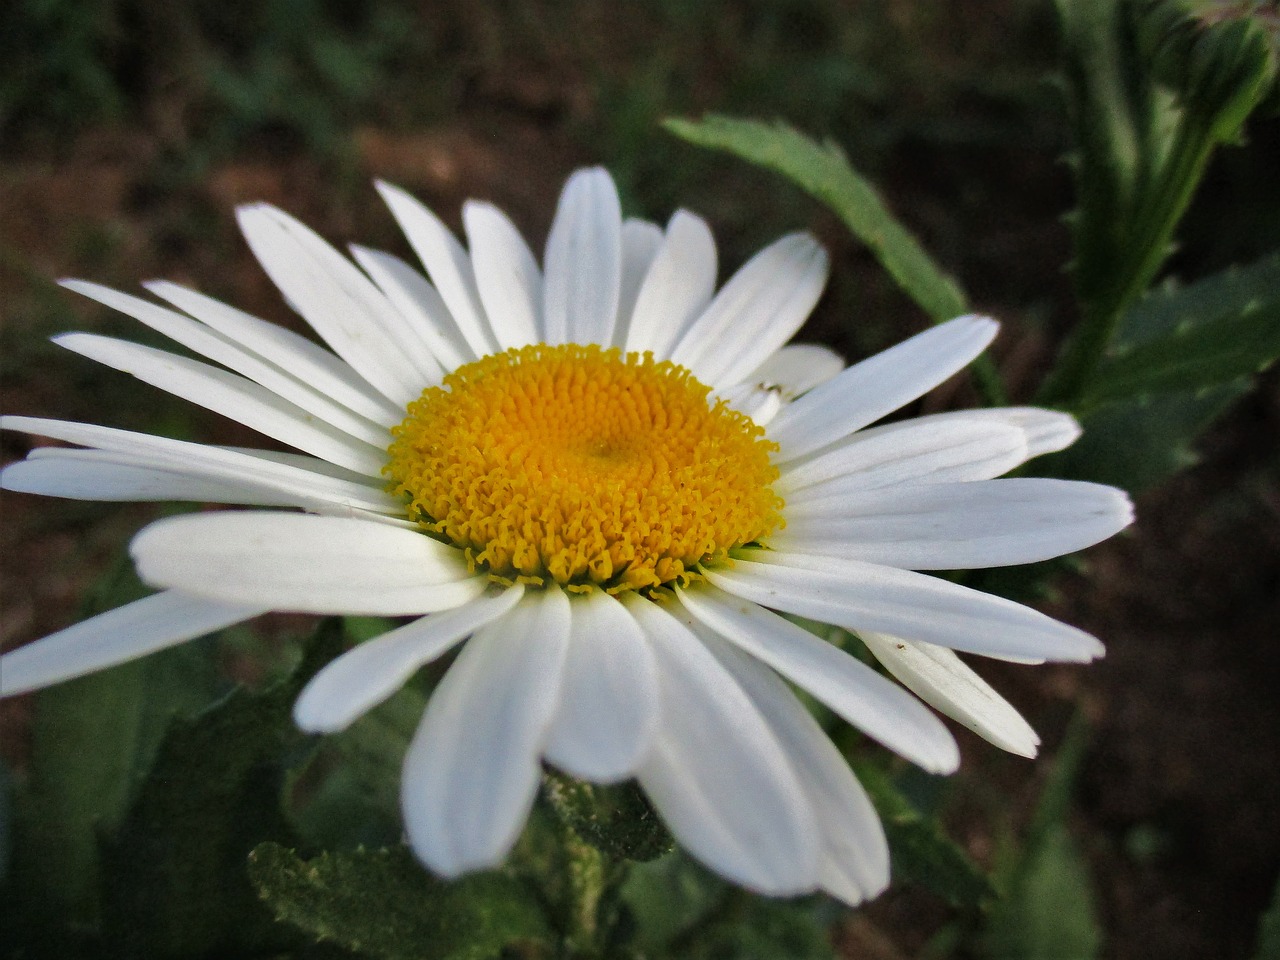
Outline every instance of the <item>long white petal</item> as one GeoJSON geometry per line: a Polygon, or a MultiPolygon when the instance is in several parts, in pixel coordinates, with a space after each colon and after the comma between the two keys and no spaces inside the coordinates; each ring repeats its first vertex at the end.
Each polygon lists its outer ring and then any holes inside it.
{"type": "Polygon", "coordinates": [[[354,245],[350,249],[356,260],[393,305],[407,317],[413,318],[418,333],[445,371],[450,371],[478,357],[463,336],[441,295],[421,273],[403,260],[385,252],[354,245]]]}
{"type": "Polygon", "coordinates": [[[671,350],[692,322],[710,303],[717,277],[717,253],[713,236],[705,221],[691,213],[680,209],[669,220],[663,242],[656,254],[638,293],[625,343],[627,352],[652,351],[658,360],[667,359],[671,350]]]}
{"type": "Polygon", "coordinates": [[[692,324],[671,353],[673,361],[691,369],[699,379],[715,388],[730,386],[740,382],[793,336],[813,309],[825,286],[828,264],[826,253],[809,234],[790,234],[759,252],[730,279],[703,313],[692,324]]]}
{"type": "Polygon", "coordinates": [[[62,282],[63,286],[127,314],[178,343],[234,371],[339,430],[376,447],[385,448],[391,444],[391,436],[386,427],[354,413],[287,371],[257,356],[222,334],[194,320],[144,300],[92,283],[71,280],[62,282]]]}
{"type": "Polygon", "coordinates": [[[391,426],[403,419],[403,409],[380,394],[346,362],[322,347],[287,329],[265,321],[197,292],[166,281],[152,281],[144,284],[150,292],[176,306],[220,333],[279,367],[290,372],[325,396],[382,426],[391,426]]]}
{"type": "Polygon", "coordinates": [[[770,537],[770,544],[777,549],[844,558],[916,570],[976,569],[1036,562],[1078,551],[1106,539],[1133,522],[1133,508],[1125,493],[1115,488],[1094,483],[1038,478],[1014,478],[971,482],[913,484],[838,497],[788,504],[786,528],[770,537]]]}
{"type": "Polygon", "coordinates": [[[827,347],[814,344],[789,344],[771,354],[761,365],[744,377],[743,383],[778,388],[785,400],[792,401],[802,394],[838,375],[845,367],[844,358],[827,347]]]}
{"type": "Polygon", "coordinates": [[[801,458],[783,466],[777,487],[789,506],[804,501],[843,497],[906,483],[984,480],[998,476],[1026,461],[1027,447],[1024,432],[1013,425],[996,421],[960,420],[942,422],[911,420],[858,432],[843,443],[813,457],[801,458]]]}
{"type": "Polygon", "coordinates": [[[453,234],[434,213],[401,188],[376,180],[375,185],[426,269],[463,336],[478,358],[496,352],[496,344],[481,302],[470,257],[453,234]]]}
{"type": "Polygon", "coordinates": [[[630,325],[640,291],[664,239],[664,232],[657,224],[636,218],[627,218],[622,223],[621,242],[622,258],[618,308],[612,344],[624,348],[629,336],[630,325]]]}
{"type": "Polygon", "coordinates": [[[1082,430],[1077,420],[1068,413],[1049,409],[1033,407],[1000,407],[967,409],[927,415],[916,419],[916,423],[952,423],[962,420],[972,420],[1003,423],[1021,429],[1026,436],[1028,459],[1064,449],[1080,437],[1082,430]]]}
{"type": "Polygon", "coordinates": [[[459,552],[417,532],[359,519],[257,511],[230,511],[168,517],[144,528],[129,546],[141,579],[154,586],[174,588],[221,601],[267,606],[274,610],[331,614],[409,615],[450,609],[478,596],[485,589],[486,577],[469,574],[459,552]]]}
{"type": "Polygon", "coordinates": [[[748,696],[689,628],[653,603],[631,594],[623,600],[652,645],[658,663],[662,702],[661,724],[652,749],[639,770],[639,781],[679,843],[701,861],[734,882],[763,894],[783,895],[807,892],[818,884],[820,869],[820,836],[812,807],[782,747],[748,696]]]}
{"type": "Polygon", "coordinates": [[[33,690],[119,664],[215,631],[266,612],[264,608],[251,605],[221,603],[169,590],[150,596],[91,618],[23,646],[0,657],[0,697],[33,690]]]}
{"type": "Polygon", "coordinates": [[[805,787],[813,807],[823,838],[820,886],[851,906],[878,895],[888,886],[890,874],[889,847],[876,810],[847,763],[812,716],[774,673],[716,636],[703,640],[753,701],[781,743],[805,787]]]}
{"type": "Polygon", "coordinates": [[[703,624],[792,681],[864,733],[932,773],[951,773],[959,766],[959,749],[943,723],[904,690],[847,653],[764,608],[711,587],[697,586],[677,592],[682,604],[703,624]]]}
{"type": "Polygon", "coordinates": [[[554,345],[567,343],[611,345],[619,303],[621,278],[621,210],[616,188],[607,171],[598,167],[575,171],[564,187],[547,242],[545,257],[545,342],[554,345]]]}
{"type": "Polygon", "coordinates": [[[295,703],[293,714],[298,727],[309,732],[334,732],[343,730],[363,714],[396,692],[418,669],[436,659],[474,632],[511,610],[524,594],[524,587],[517,585],[492,595],[486,594],[456,608],[424,617],[356,646],[327,665],[311,679],[295,703]]]}
{"type": "Polygon", "coordinates": [[[1039,737],[1017,710],[969,667],[951,650],[928,643],[907,641],[870,631],[860,631],[859,636],[886,669],[926,702],[1002,749],[1031,759],[1036,756],[1039,737]]]}
{"type": "Polygon", "coordinates": [[[859,363],[807,393],[782,412],[770,425],[769,436],[781,445],[780,461],[785,462],[818,450],[870,424],[928,392],[970,363],[993,340],[999,325],[987,317],[966,315],[935,327],[859,363]]]}
{"type": "Polygon", "coordinates": [[[533,804],[541,774],[538,757],[559,701],[562,669],[569,636],[569,606],[561,590],[553,588],[528,594],[510,613],[480,630],[466,645],[433,694],[404,762],[401,796],[407,834],[414,852],[434,871],[446,877],[498,865],[515,842],[533,804]]]}
{"type": "Polygon", "coordinates": [[[403,508],[393,497],[378,488],[277,461],[267,456],[88,424],[35,418],[9,416],[0,418],[0,429],[14,430],[92,447],[119,456],[118,462],[140,467],[184,473],[230,483],[248,483],[281,493],[300,497],[338,509],[351,509],[403,515],[403,508]]]}
{"type": "Polygon", "coordinates": [[[543,325],[541,315],[543,291],[542,276],[535,259],[518,230],[501,210],[491,204],[468,200],[463,206],[463,217],[479,294],[498,346],[503,349],[519,347],[538,342],[543,325]]]}
{"type": "Polygon", "coordinates": [[[1037,657],[1065,661],[1086,661],[1102,655],[1104,649],[1095,637],[1023,605],[919,573],[852,560],[753,549],[740,551],[732,567],[702,568],[708,580],[728,592],[771,608],[860,631],[866,629],[980,654],[1037,657]]]}
{"type": "Polygon", "coordinates": [[[377,474],[386,458],[385,451],[315,418],[302,409],[253,382],[204,363],[131,342],[85,333],[68,333],[53,338],[57,344],[103,364],[128,373],[142,381],[211,410],[298,449],[364,474],[377,474]]]}
{"type": "Polygon", "coordinates": [[[236,212],[244,235],[258,261],[285,297],[329,346],[385,397],[402,407],[419,395],[423,376],[405,356],[383,321],[395,311],[382,295],[352,264],[301,223],[269,205],[261,204],[240,207],[236,212]]]}
{"type": "Polygon", "coordinates": [[[655,658],[638,624],[618,600],[599,590],[571,601],[571,630],[560,705],[547,739],[546,759],[574,776],[599,782],[614,782],[632,775],[650,746],[658,724],[659,690],[655,658]]]}

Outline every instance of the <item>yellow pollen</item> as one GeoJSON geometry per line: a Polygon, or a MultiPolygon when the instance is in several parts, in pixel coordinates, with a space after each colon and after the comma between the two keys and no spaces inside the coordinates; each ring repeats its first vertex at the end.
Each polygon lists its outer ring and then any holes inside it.
{"type": "Polygon", "coordinates": [[[410,405],[405,420],[394,429],[387,467],[391,490],[405,498],[408,515],[430,533],[463,549],[469,561],[498,581],[543,584],[549,578],[575,592],[601,588],[613,593],[690,580],[697,564],[722,559],[734,548],[759,540],[780,525],[782,501],[770,488],[779,475],[769,456],[777,448],[750,418],[708,398],[710,390],[682,367],[644,355],[597,347],[534,345],[493,355],[460,367],[410,405]]]}

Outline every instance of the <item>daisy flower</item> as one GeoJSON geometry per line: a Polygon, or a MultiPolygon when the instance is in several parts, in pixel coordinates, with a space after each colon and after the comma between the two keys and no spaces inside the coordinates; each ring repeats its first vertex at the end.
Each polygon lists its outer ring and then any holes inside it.
{"type": "Polygon", "coordinates": [[[409,843],[426,866],[447,877],[501,863],[524,826],[546,763],[591,782],[637,779],[678,841],[706,865],[749,889],[778,896],[822,889],[852,905],[886,887],[889,855],[875,811],[844,760],[791,690],[795,684],[876,741],[934,774],[958,767],[956,741],[924,701],[1007,750],[1031,757],[1038,739],[1018,713],[958,658],[955,651],[1017,661],[1086,661],[1103,653],[1097,639],[1027,607],[918,572],[1029,563],[1076,551],[1114,534],[1132,520],[1124,493],[1098,484],[997,476],[1078,436],[1070,416],[1026,407],[951,413],[871,426],[961,370],[993,340],[996,322],[964,315],[849,368],[825,347],[789,345],[825,287],[827,256],[808,234],[789,234],[757,254],[716,293],[717,251],[705,221],[682,210],[665,227],[621,216],[615,185],[602,168],[575,172],[562,193],[541,266],[508,218],[491,204],[469,201],[463,211],[467,247],[404,190],[378,185],[430,278],[389,254],[354,247],[350,261],[298,221],[265,204],[240,209],[240,224],[257,260],[327,347],[170,282],[146,284],[164,305],[77,280],[65,286],[134,317],[203,360],[86,332],[61,335],[58,344],[237,421],[298,452],[210,446],[93,425],[12,415],[0,426],[77,445],[39,447],[0,474],[3,489],[92,500],[182,500],[261,508],[184,514],[148,524],[129,546],[141,578],[160,592],[17,649],[0,662],[0,693],[15,694],[112,665],[272,611],[416,618],[347,652],[319,672],[296,702],[296,721],[305,731],[339,731],[397,690],[419,667],[464,644],[434,692],[404,761],[401,804],[409,843]],[[783,616],[793,614],[852,630],[901,685],[783,616]]]}

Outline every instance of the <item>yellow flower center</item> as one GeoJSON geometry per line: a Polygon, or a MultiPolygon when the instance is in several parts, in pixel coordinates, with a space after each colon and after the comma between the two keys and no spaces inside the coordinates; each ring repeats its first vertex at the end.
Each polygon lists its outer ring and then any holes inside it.
{"type": "Polygon", "coordinates": [[[675,580],[689,580],[697,564],[724,558],[731,549],[760,539],[780,525],[781,499],[770,489],[778,474],[769,457],[776,447],[750,418],[708,398],[709,388],[674,363],[600,347],[535,345],[492,355],[459,368],[409,406],[406,419],[394,430],[387,472],[391,490],[405,497],[409,516],[427,531],[464,549],[469,562],[503,582],[545,583],[548,577],[573,591],[650,589],[675,580]]]}

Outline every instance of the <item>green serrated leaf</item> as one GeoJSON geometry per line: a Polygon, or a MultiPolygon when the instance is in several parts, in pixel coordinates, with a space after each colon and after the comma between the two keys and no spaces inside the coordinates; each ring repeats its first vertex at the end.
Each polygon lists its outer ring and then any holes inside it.
{"type": "Polygon", "coordinates": [[[697,145],[726,151],[754,164],[775,170],[833,210],[857,238],[864,242],[900,286],[937,322],[966,312],[965,295],[892,214],[874,187],[852,168],[842,150],[832,142],[820,144],[781,122],[772,124],[711,114],[697,122],[681,119],[668,119],[663,126],[678,136],[697,145]]]}
{"type": "Polygon", "coordinates": [[[937,822],[924,816],[893,784],[886,773],[868,764],[855,764],[856,773],[880,814],[889,843],[895,875],[929,889],[957,907],[973,909],[995,894],[989,877],[946,835],[937,822]]]}
{"type": "Polygon", "coordinates": [[[169,958],[214,955],[236,950],[278,948],[289,942],[258,903],[245,875],[244,862],[250,850],[266,839],[294,840],[280,808],[284,758],[304,739],[291,722],[292,704],[305,681],[341,647],[341,626],[334,620],[322,626],[298,670],[290,677],[259,693],[239,688],[194,718],[175,720],[162,741],[153,768],[117,830],[103,844],[103,936],[126,956],[169,958]]]}
{"type": "Polygon", "coordinates": [[[1280,878],[1278,878],[1270,906],[1261,918],[1259,925],[1258,938],[1253,960],[1280,960],[1280,878]]]}
{"type": "Polygon", "coordinates": [[[1082,411],[1113,401],[1153,394],[1184,391],[1198,391],[1228,383],[1263,371],[1280,356],[1280,304],[1279,300],[1239,315],[1225,315],[1193,325],[1178,328],[1164,336],[1149,340],[1106,362],[1096,373],[1079,405],[1082,411]]]}
{"type": "Polygon", "coordinates": [[[265,843],[251,852],[249,874],[259,896],[277,918],[314,937],[381,960],[488,960],[517,945],[529,953],[553,937],[538,901],[527,885],[503,872],[476,873],[451,883],[434,879],[404,848],[325,854],[307,861],[279,844],[265,843]]]}

